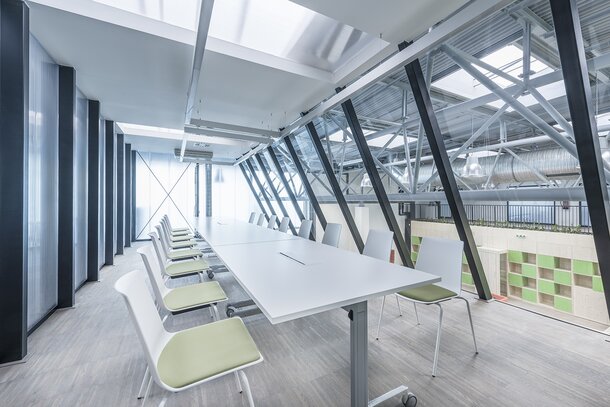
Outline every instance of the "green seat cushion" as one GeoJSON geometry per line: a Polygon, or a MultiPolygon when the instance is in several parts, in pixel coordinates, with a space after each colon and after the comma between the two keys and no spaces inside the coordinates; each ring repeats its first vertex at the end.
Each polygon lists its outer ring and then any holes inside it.
{"type": "Polygon", "coordinates": [[[452,291],[436,285],[432,284],[416,288],[405,290],[398,293],[400,295],[407,298],[418,301],[425,302],[435,302],[444,299],[456,296],[457,294],[452,291]]]}
{"type": "Polygon", "coordinates": [[[172,231],[171,235],[175,237],[180,236],[192,236],[188,230],[183,230],[185,231],[172,231]]]}
{"type": "Polygon", "coordinates": [[[186,241],[182,242],[170,242],[170,245],[172,249],[179,249],[186,248],[190,248],[194,246],[194,244],[189,241],[186,241]]]}
{"type": "Polygon", "coordinates": [[[230,370],[260,360],[261,356],[253,340],[241,319],[237,318],[231,318],[178,332],[173,336],[162,351],[157,362],[157,366],[160,379],[166,384],[174,388],[181,388],[230,370]]]}
{"type": "Polygon", "coordinates": [[[183,259],[200,256],[202,255],[202,251],[195,249],[185,249],[183,250],[177,250],[173,252],[170,252],[168,256],[171,260],[183,259]]]}
{"type": "Polygon", "coordinates": [[[171,237],[171,241],[174,242],[190,241],[194,239],[192,239],[192,236],[187,235],[182,235],[184,236],[171,237]]]}
{"type": "Polygon", "coordinates": [[[203,305],[223,301],[227,299],[226,294],[218,283],[215,281],[213,282],[208,282],[179,287],[172,290],[163,298],[163,300],[168,310],[173,311],[178,311],[203,305]]]}
{"type": "Polygon", "coordinates": [[[165,270],[166,274],[172,277],[191,274],[206,271],[209,267],[208,263],[202,259],[198,259],[196,260],[192,260],[176,262],[171,264],[167,265],[165,270]]]}

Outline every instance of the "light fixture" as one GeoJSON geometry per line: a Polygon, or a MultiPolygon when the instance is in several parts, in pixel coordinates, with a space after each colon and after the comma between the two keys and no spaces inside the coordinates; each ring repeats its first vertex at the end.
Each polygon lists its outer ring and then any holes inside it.
{"type": "Polygon", "coordinates": [[[465,179],[472,182],[480,182],[486,178],[486,175],[482,167],[479,162],[478,157],[470,155],[468,155],[466,159],[466,163],[463,168],[461,172],[461,176],[465,179]]]}
{"type": "Polygon", "coordinates": [[[370,178],[368,174],[364,174],[364,175],[361,181],[360,186],[362,188],[369,187],[373,186],[372,185],[370,178]]]}
{"type": "Polygon", "coordinates": [[[221,168],[217,168],[214,179],[215,184],[216,183],[224,183],[224,179],[223,175],[222,170],[221,168]]]}

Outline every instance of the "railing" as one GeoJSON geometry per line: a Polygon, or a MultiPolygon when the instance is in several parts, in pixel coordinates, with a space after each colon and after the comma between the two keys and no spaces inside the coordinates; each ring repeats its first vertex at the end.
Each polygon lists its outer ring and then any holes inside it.
{"type": "MultiPolygon", "coordinates": [[[[476,226],[482,226],[536,230],[586,234],[592,233],[587,204],[582,203],[578,204],[557,202],[534,204],[524,204],[512,202],[498,204],[465,204],[464,208],[470,224],[476,226]]],[[[438,203],[415,204],[414,220],[420,220],[442,222],[453,222],[448,204],[438,203]]]]}

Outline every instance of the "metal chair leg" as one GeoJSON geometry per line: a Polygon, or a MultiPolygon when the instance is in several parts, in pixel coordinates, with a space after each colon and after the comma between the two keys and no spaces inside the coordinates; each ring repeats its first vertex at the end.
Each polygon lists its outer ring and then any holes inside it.
{"type": "Polygon", "coordinates": [[[164,396],[160,403],[158,407],[165,407],[168,397],[166,396],[164,396]]]}
{"type": "Polygon", "coordinates": [[[402,313],[399,301],[399,299],[398,295],[395,294],[395,296],[397,304],[399,315],[400,316],[402,317],[402,313]]]}
{"type": "Polygon", "coordinates": [[[382,303],[379,317],[377,331],[376,340],[380,339],[379,338],[380,329],[381,325],[385,302],[386,296],[384,296],[382,300],[382,303]]]}
{"type": "Polygon", "coordinates": [[[144,407],[146,403],[147,399],[151,389],[152,379],[152,374],[150,378],[149,378],[145,393],[143,398],[141,406],[144,407]]]}
{"type": "Polygon", "coordinates": [[[414,302],[413,305],[414,305],[414,309],[417,322],[417,325],[420,325],[419,316],[418,317],[417,303],[414,302]]]}
{"type": "Polygon", "coordinates": [[[246,392],[247,400],[248,398],[248,403],[250,407],[254,407],[254,403],[251,391],[248,380],[245,374],[241,369],[239,373],[241,381],[242,382],[246,392]]]}
{"type": "Polygon", "coordinates": [[[143,395],[144,388],[147,382],[149,370],[148,364],[147,364],[143,379],[137,395],[137,399],[139,400],[142,399],[143,395]]]}
{"type": "Polygon", "coordinates": [[[436,372],[438,360],[440,345],[442,326],[443,309],[440,303],[436,303],[436,304],[439,308],[439,317],[436,342],[434,359],[433,364],[432,377],[436,377],[436,372]]]}
{"type": "Polygon", "coordinates": [[[243,391],[239,377],[239,375],[237,371],[235,371],[234,374],[236,383],[240,394],[244,392],[243,391]]]}
{"type": "Polygon", "coordinates": [[[213,318],[215,321],[219,321],[221,319],[219,313],[218,309],[216,304],[211,304],[210,309],[211,307],[211,311],[213,314],[213,318]]]}
{"type": "Polygon", "coordinates": [[[464,300],[466,304],[469,320],[472,334],[475,351],[475,354],[478,354],[478,350],[476,340],[473,323],[471,313],[470,307],[469,303],[467,299],[462,297],[456,297],[463,300],[464,300]]]}

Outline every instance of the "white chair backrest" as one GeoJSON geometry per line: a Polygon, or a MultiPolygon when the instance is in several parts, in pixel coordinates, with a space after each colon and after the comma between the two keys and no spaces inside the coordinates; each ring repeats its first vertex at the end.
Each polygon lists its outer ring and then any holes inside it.
{"type": "Polygon", "coordinates": [[[160,224],[164,232],[165,237],[166,236],[170,236],[171,234],[171,230],[168,225],[167,220],[166,218],[162,218],[160,222],[160,224]]]}
{"type": "Polygon", "coordinates": [[[391,248],[392,246],[393,232],[385,230],[377,230],[371,229],[368,234],[365,246],[362,254],[371,257],[386,261],[390,261],[391,248]]]}
{"type": "Polygon", "coordinates": [[[255,212],[251,212],[248,223],[253,224],[256,218],[256,214],[255,212]]]}
{"type": "Polygon", "coordinates": [[[258,226],[262,226],[264,223],[265,219],[265,215],[261,213],[259,216],[257,223],[258,226]]]}
{"type": "Polygon", "coordinates": [[[278,231],[286,233],[288,230],[289,225],[290,223],[290,218],[288,217],[283,217],[282,219],[278,231]]]}
{"type": "Polygon", "coordinates": [[[301,223],[298,234],[298,236],[303,238],[308,239],[311,231],[312,225],[312,221],[308,219],[304,219],[301,223]]]}
{"type": "Polygon", "coordinates": [[[157,226],[155,226],[158,235],[160,239],[161,245],[162,246],[165,253],[166,258],[170,257],[168,256],[170,252],[169,244],[164,233],[162,229],[158,224],[157,226]]]}
{"type": "Polygon", "coordinates": [[[160,240],[158,236],[155,232],[150,232],[149,235],[151,238],[152,243],[157,256],[158,261],[162,271],[165,272],[165,265],[167,262],[167,257],[163,251],[160,240]]]}
{"type": "Polygon", "coordinates": [[[271,215],[269,219],[268,225],[266,226],[270,229],[273,229],[275,225],[277,218],[277,216],[275,215],[271,215]]]}
{"type": "Polygon", "coordinates": [[[165,309],[163,299],[169,291],[164,282],[161,276],[161,271],[159,268],[158,262],[154,260],[153,250],[151,246],[145,246],[138,249],[137,251],[141,256],[155,295],[157,303],[159,306],[165,309]]]}
{"type": "Polygon", "coordinates": [[[322,244],[330,245],[331,246],[338,247],[342,226],[341,224],[333,223],[328,223],[326,227],[324,235],[323,234],[322,244]]]}
{"type": "Polygon", "coordinates": [[[423,237],[420,245],[415,269],[442,277],[442,281],[435,284],[459,294],[461,291],[461,272],[462,262],[463,242],[459,240],[455,240],[427,237],[423,237]]]}
{"type": "Polygon", "coordinates": [[[140,270],[136,270],[128,273],[121,277],[115,284],[115,288],[123,297],[135,326],[139,338],[143,346],[150,369],[157,382],[161,382],[157,374],[156,364],[161,352],[171,337],[172,335],[165,330],[158,312],[146,284],[146,278],[144,272],[140,270]]]}

